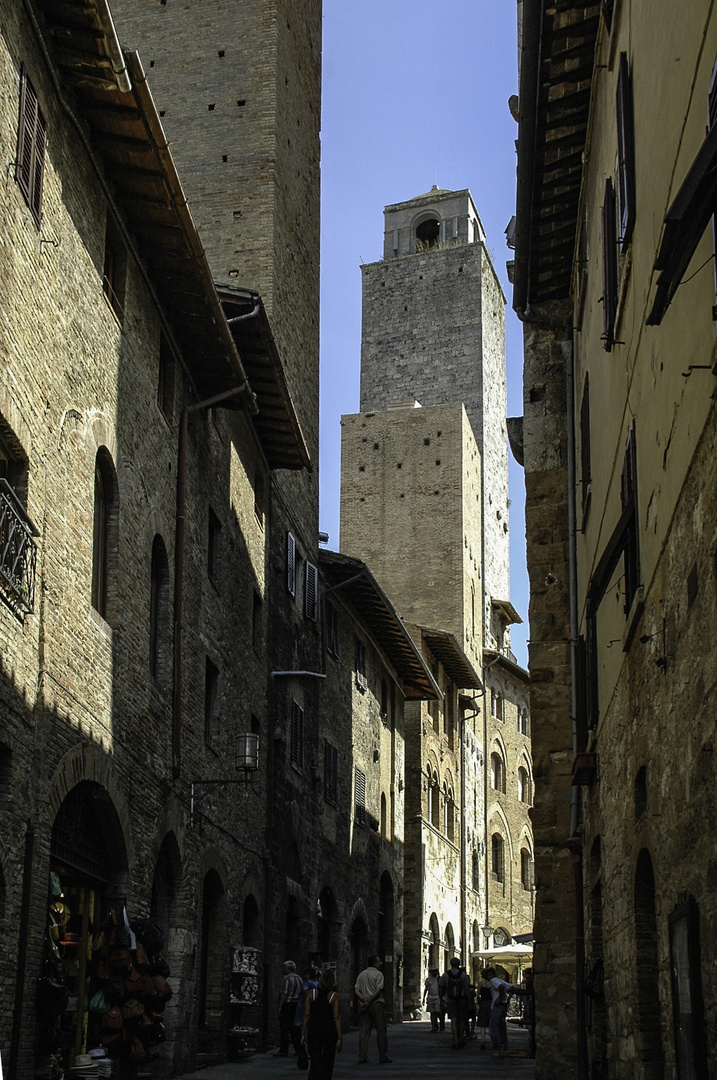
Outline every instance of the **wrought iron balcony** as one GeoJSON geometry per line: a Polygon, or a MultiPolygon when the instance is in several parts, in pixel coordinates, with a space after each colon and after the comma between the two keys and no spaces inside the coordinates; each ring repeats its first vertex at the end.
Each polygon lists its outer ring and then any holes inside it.
{"type": "Polygon", "coordinates": [[[30,615],[34,609],[37,546],[34,537],[38,536],[39,532],[25,511],[7,480],[0,478],[0,588],[11,607],[17,611],[30,615]]]}

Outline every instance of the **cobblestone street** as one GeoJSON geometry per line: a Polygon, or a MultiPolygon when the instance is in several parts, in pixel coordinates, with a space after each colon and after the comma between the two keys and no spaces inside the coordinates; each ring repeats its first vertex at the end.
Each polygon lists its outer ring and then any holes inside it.
{"type": "MultiPolygon", "coordinates": [[[[509,1051],[505,1057],[493,1058],[488,1040],[482,1050],[480,1040],[470,1041],[461,1051],[452,1051],[450,1031],[432,1035],[429,1022],[407,1022],[388,1027],[389,1052],[393,1063],[379,1066],[374,1034],[370,1043],[368,1064],[358,1065],[358,1029],[352,1029],[344,1037],[344,1049],[336,1058],[333,1080],[365,1080],[380,1069],[380,1076],[386,1080],[420,1076],[422,1080],[443,1080],[447,1071],[457,1067],[463,1075],[476,1076],[483,1080],[534,1080],[535,1063],[527,1057],[528,1031],[521,1028],[509,1027],[509,1051]]],[[[271,1052],[256,1055],[244,1061],[205,1068],[184,1075],[180,1080],[287,1080],[307,1073],[299,1073],[293,1055],[289,1059],[275,1058],[271,1052]]]]}

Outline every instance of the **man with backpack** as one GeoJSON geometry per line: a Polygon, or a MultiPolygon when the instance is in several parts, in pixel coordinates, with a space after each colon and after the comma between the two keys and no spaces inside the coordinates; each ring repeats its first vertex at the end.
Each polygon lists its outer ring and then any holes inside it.
{"type": "Polygon", "coordinates": [[[460,1048],[466,1046],[466,1027],[468,1012],[469,982],[468,976],[461,971],[459,958],[455,957],[450,960],[450,967],[439,981],[442,994],[451,1024],[452,1041],[452,1048],[460,1048]]]}

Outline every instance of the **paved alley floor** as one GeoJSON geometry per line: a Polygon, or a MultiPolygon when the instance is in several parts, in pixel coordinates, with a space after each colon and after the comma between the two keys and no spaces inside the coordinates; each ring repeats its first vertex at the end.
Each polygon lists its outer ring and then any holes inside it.
{"type": "MultiPolygon", "coordinates": [[[[449,1031],[432,1035],[429,1022],[414,1021],[388,1026],[389,1053],[393,1063],[379,1065],[374,1033],[369,1046],[368,1064],[358,1065],[358,1031],[354,1028],[343,1037],[344,1049],[337,1057],[332,1080],[418,1080],[445,1080],[448,1069],[475,1080],[534,1080],[535,1062],[527,1058],[528,1030],[509,1026],[510,1047],[508,1056],[493,1059],[489,1039],[482,1051],[480,1040],[468,1042],[465,1048],[453,1051],[449,1031]]],[[[185,1074],[180,1080],[290,1080],[308,1076],[297,1069],[295,1057],[279,1058],[267,1053],[257,1054],[240,1062],[207,1067],[185,1074]]]]}

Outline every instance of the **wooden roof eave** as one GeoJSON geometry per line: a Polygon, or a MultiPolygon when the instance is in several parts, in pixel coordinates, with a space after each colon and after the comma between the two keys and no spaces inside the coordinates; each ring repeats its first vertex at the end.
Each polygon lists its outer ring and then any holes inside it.
{"type": "Polygon", "coordinates": [[[287,383],[282,364],[263,302],[258,293],[222,283],[215,283],[216,290],[233,337],[251,383],[257,406],[253,421],[271,468],[302,469],[313,472],[313,466],[301,426],[287,383]]]}
{"type": "Polygon", "coordinates": [[[320,563],[329,580],[333,581],[333,588],[326,591],[345,591],[353,607],[358,611],[379,647],[383,650],[402,683],[405,696],[410,700],[441,700],[443,695],[409,632],[366,564],[360,560],[322,549],[320,553],[320,563]]]}
{"type": "Polygon", "coordinates": [[[520,318],[530,320],[530,308],[541,301],[568,298],[578,225],[579,195],[583,177],[582,156],[587,137],[591,97],[590,90],[600,18],[600,2],[589,3],[567,0],[549,5],[543,0],[525,0],[521,62],[520,111],[518,146],[518,175],[513,306],[520,318]],[[565,227],[560,230],[560,250],[555,250],[553,230],[540,234],[545,210],[550,216],[562,211],[564,226],[569,226],[571,243],[565,243],[565,227]],[[550,280],[537,270],[551,264],[550,280]],[[551,144],[557,141],[560,149],[557,158],[551,144]]]}

